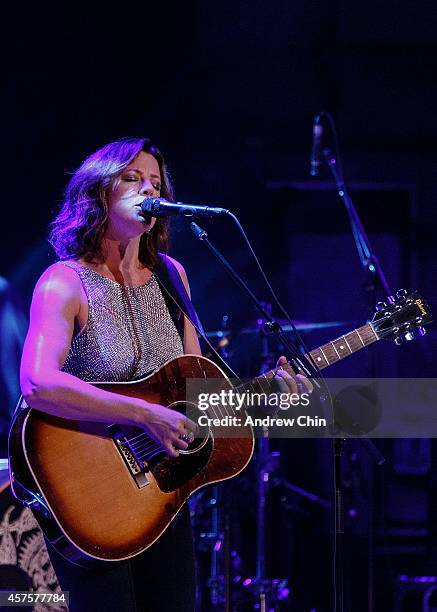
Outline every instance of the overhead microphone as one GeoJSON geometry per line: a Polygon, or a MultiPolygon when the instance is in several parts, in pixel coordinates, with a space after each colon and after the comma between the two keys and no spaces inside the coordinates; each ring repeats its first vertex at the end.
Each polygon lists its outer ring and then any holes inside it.
{"type": "Polygon", "coordinates": [[[170,202],[162,198],[155,198],[147,197],[141,204],[142,213],[147,217],[164,217],[174,215],[179,215],[187,217],[213,217],[231,214],[229,210],[222,208],[207,206],[182,203],[183,202],[170,202]]]}
{"type": "Polygon", "coordinates": [[[310,164],[310,175],[315,177],[319,175],[319,172],[321,164],[321,157],[320,157],[323,132],[323,127],[320,122],[321,117],[320,115],[316,115],[314,120],[313,129],[312,147],[311,151],[310,164]]]}

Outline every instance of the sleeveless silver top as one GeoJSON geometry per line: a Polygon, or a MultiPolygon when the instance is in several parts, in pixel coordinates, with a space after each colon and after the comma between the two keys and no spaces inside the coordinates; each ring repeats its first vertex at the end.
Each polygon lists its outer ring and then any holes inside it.
{"type": "Polygon", "coordinates": [[[134,287],[122,285],[77,262],[59,262],[75,270],[80,278],[88,300],[88,322],[73,338],[70,349],[62,370],[87,381],[128,381],[142,377],[159,367],[168,360],[183,354],[183,344],[168,310],[156,278],[153,274],[145,285],[134,287]]]}

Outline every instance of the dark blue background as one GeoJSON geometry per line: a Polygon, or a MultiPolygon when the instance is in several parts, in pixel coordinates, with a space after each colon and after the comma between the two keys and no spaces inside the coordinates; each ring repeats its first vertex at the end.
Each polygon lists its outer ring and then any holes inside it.
{"type": "MultiPolygon", "coordinates": [[[[110,140],[127,135],[152,136],[168,158],[179,200],[225,206],[238,213],[280,295],[296,320],[344,322],[338,330],[305,334],[311,348],[367,320],[373,299],[363,289],[364,280],[346,216],[326,169],[319,180],[309,181],[308,166],[313,114],[329,109],[337,123],[346,177],[362,218],[392,286],[417,287],[432,304],[436,304],[437,141],[437,12],[433,2],[324,2],[279,0],[236,2],[126,3],[113,7],[20,5],[8,9],[2,19],[2,252],[0,273],[11,281],[27,309],[33,284],[52,256],[45,240],[49,221],[58,207],[68,175],[87,154],[110,140]]],[[[382,578],[379,601],[399,573],[433,573],[434,475],[431,467],[420,481],[421,495],[406,514],[393,517],[383,508],[400,507],[414,496],[412,481],[395,475],[395,452],[388,444],[389,465],[373,490],[378,517],[372,556],[382,578]],[[413,534],[399,545],[412,550],[403,556],[395,546],[391,530],[407,524],[413,534]],[[423,539],[413,530],[427,529],[423,539]],[[389,501],[383,494],[391,486],[389,501]]],[[[253,325],[257,315],[186,227],[179,223],[173,235],[173,253],[185,265],[191,282],[193,298],[206,328],[218,329],[225,313],[233,329],[253,325]]],[[[427,337],[400,350],[390,345],[375,347],[371,357],[361,355],[331,369],[334,375],[366,376],[372,367],[380,375],[435,376],[436,333],[432,331],[427,337]]],[[[205,223],[211,237],[247,277],[261,298],[270,301],[240,238],[228,220],[205,223]]],[[[308,465],[318,464],[324,451],[313,449],[298,470],[303,453],[284,448],[283,470],[290,480],[318,484],[308,465]]],[[[329,551],[313,576],[309,557],[294,572],[302,599],[329,573],[329,551]]],[[[237,336],[234,358],[256,374],[258,344],[237,336]]],[[[368,487],[370,458],[361,458],[365,475],[356,485],[356,498],[368,487]]],[[[363,494],[361,513],[370,514],[370,500],[363,494]]],[[[282,572],[291,572],[286,550],[282,557],[282,572]]],[[[352,559],[366,545],[357,541],[352,544],[352,559]]],[[[296,528],[302,515],[290,513],[287,519],[296,528]]],[[[305,526],[310,541],[313,521],[311,514],[305,526]]],[[[356,583],[366,591],[367,575],[356,583]]]]}

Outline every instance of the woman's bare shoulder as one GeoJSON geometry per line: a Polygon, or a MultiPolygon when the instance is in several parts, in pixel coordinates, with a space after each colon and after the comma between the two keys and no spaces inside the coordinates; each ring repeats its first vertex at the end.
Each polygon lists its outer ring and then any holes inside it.
{"type": "Polygon", "coordinates": [[[82,290],[82,285],[78,274],[70,267],[59,261],[51,265],[43,271],[35,286],[34,297],[41,293],[55,295],[66,300],[80,297],[82,290]]]}

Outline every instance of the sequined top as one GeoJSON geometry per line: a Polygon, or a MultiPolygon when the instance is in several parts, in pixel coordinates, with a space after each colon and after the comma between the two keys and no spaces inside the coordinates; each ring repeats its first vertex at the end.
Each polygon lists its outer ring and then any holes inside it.
{"type": "Polygon", "coordinates": [[[122,285],[77,262],[59,262],[75,270],[80,278],[88,300],[88,322],[73,338],[70,349],[62,370],[87,381],[128,381],[140,378],[159,367],[168,360],[183,354],[183,344],[168,310],[156,278],[153,274],[145,285],[134,287],[122,285]]]}

